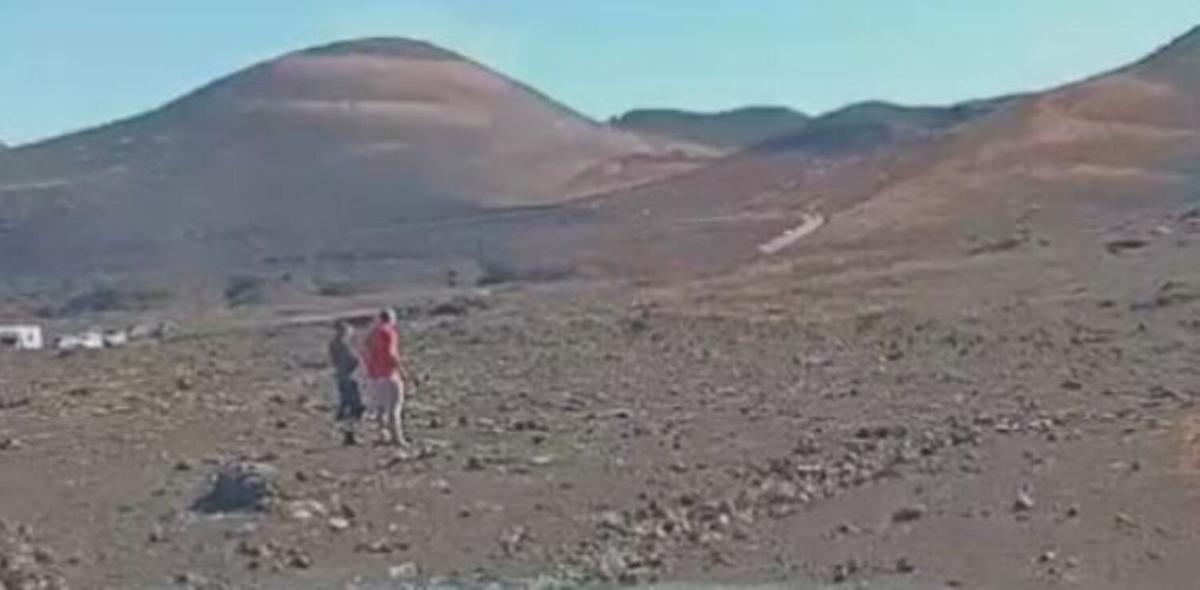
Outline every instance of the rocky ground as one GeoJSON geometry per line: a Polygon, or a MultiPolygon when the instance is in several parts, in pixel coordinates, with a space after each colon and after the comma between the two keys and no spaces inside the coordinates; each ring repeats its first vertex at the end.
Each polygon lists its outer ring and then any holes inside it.
{"type": "Polygon", "coordinates": [[[404,332],[419,381],[407,417],[414,448],[341,447],[331,422],[331,383],[324,353],[327,325],[246,321],[221,331],[192,322],[166,342],[96,352],[0,354],[0,574],[4,588],[299,588],[404,587],[435,583],[565,586],[690,581],[747,584],[781,583],[893,588],[1194,588],[1200,542],[1200,416],[1192,406],[1200,391],[1200,285],[1189,246],[1174,243],[1158,264],[1097,248],[1096,264],[1024,292],[1010,274],[1042,272],[1020,251],[814,276],[802,267],[668,289],[605,285],[503,290],[488,296],[455,293],[404,305],[404,332]]]}

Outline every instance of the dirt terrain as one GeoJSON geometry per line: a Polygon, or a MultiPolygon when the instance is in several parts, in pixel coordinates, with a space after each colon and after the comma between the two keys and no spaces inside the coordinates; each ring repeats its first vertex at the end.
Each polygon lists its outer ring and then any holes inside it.
{"type": "MultiPolygon", "coordinates": [[[[781,583],[794,587],[1193,589],[1200,503],[1200,417],[1200,279],[1194,210],[1124,226],[1124,239],[1081,238],[1078,250],[1020,245],[901,258],[868,254],[805,257],[716,279],[663,286],[596,282],[394,297],[419,382],[407,416],[414,448],[340,447],[331,420],[331,382],[324,351],[329,326],[317,319],[288,321],[263,309],[182,321],[182,333],[162,343],[71,354],[6,352],[0,356],[0,453],[1,579],[64,580],[74,588],[368,588],[444,583],[551,587],[662,582],[781,583]],[[197,505],[222,469],[261,487],[243,510],[197,505]]],[[[377,303],[347,300],[308,311],[333,313],[377,303]]]]}
{"type": "Polygon", "coordinates": [[[167,338],[101,351],[0,351],[0,588],[222,588],[559,587],[706,583],[807,588],[1192,589],[1200,572],[1200,416],[1193,405],[1200,392],[1200,103],[1199,28],[1135,65],[1046,92],[930,110],[860,104],[839,118],[862,134],[819,126],[725,158],[602,126],[460,56],[407,40],[366,40],[301,52],[238,74],[154,113],[82,134],[14,150],[0,160],[0,318],[42,317],[53,331],[171,319],[181,328],[167,338]],[[332,319],[369,313],[383,305],[398,307],[417,384],[407,411],[413,448],[342,447],[332,421],[332,376],[324,353],[332,319]],[[164,270],[155,289],[125,292],[124,274],[164,270]],[[256,167],[246,154],[272,154],[278,165],[256,167]]]}

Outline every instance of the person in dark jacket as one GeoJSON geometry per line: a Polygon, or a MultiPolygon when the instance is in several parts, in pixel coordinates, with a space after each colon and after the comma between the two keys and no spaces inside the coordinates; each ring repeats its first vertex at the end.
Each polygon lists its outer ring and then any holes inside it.
{"type": "Polygon", "coordinates": [[[334,328],[335,334],[328,347],[330,360],[334,370],[334,376],[338,394],[338,402],[335,419],[343,425],[343,445],[357,445],[356,428],[358,423],[364,415],[365,409],[356,375],[360,362],[351,341],[353,327],[345,321],[337,321],[334,328]]]}

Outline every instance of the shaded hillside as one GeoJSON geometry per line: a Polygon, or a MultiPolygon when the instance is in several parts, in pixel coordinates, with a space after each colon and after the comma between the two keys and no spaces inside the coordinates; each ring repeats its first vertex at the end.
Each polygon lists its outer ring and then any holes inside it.
{"type": "Polygon", "coordinates": [[[612,125],[635,132],[697,143],[732,150],[744,148],[778,136],[792,134],[805,127],[810,119],[807,115],[785,107],[746,107],[717,113],[701,113],[670,109],[640,109],[631,111],[611,120],[612,125]]]}
{"type": "Polygon", "coordinates": [[[1010,103],[1014,99],[998,99],[965,103],[948,107],[910,107],[881,102],[869,102],[852,105],[811,120],[810,124],[792,133],[774,136],[752,147],[757,151],[801,152],[814,157],[832,157],[867,151],[898,142],[926,139],[992,112],[1010,103]]]}
{"type": "Polygon", "coordinates": [[[611,129],[587,119],[532,90],[453,53],[425,43],[396,39],[367,39],[301,51],[239,72],[155,111],[103,127],[12,150],[0,165],[0,270],[44,274],[102,269],[209,266],[220,269],[273,256],[305,255],[332,249],[354,231],[386,231],[398,223],[453,218],[498,208],[544,204],[659,177],[696,166],[709,152],[611,129]]]}

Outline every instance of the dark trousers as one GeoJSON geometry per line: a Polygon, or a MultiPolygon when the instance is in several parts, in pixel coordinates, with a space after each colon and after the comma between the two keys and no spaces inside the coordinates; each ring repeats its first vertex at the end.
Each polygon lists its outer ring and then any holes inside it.
{"type": "Polygon", "coordinates": [[[365,412],[365,408],[358,383],[355,379],[347,377],[337,377],[338,397],[339,399],[335,419],[339,421],[355,422],[361,419],[365,412]]]}

